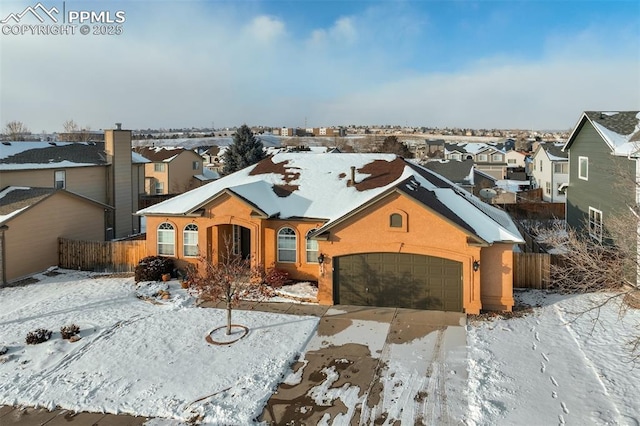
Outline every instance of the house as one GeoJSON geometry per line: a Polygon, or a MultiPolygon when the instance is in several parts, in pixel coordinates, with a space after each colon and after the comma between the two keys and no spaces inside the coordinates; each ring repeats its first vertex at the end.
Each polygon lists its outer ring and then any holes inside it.
{"type": "Polygon", "coordinates": [[[9,186],[0,191],[0,284],[15,281],[58,264],[58,237],[98,241],[104,241],[106,222],[112,208],[106,205],[64,189],[9,186]]]}
{"type": "Polygon", "coordinates": [[[565,191],[569,181],[569,163],[568,154],[562,150],[563,145],[550,143],[539,143],[532,157],[532,162],[531,180],[533,188],[542,188],[542,193],[543,201],[548,202],[555,202],[562,203],[566,202],[566,196],[565,191]]]}
{"type": "Polygon", "coordinates": [[[122,238],[140,232],[140,218],[132,214],[139,209],[138,202],[139,195],[144,193],[144,165],[149,161],[139,155],[131,152],[131,130],[123,130],[118,123],[117,128],[105,130],[105,142],[3,142],[0,146],[0,190],[9,186],[64,189],[110,207],[102,239],[122,238]]]}
{"type": "Polygon", "coordinates": [[[569,184],[566,197],[566,218],[568,225],[579,230],[583,230],[596,240],[602,241],[604,231],[608,219],[640,204],[637,178],[640,174],[640,111],[614,111],[610,112],[586,111],[581,116],[563,148],[568,153],[569,163],[569,184]]]}
{"type": "Polygon", "coordinates": [[[136,152],[151,161],[145,165],[145,194],[150,195],[161,195],[182,193],[199,186],[203,183],[216,178],[203,165],[203,158],[195,151],[182,148],[166,147],[137,147],[136,152]]]}
{"type": "Polygon", "coordinates": [[[445,143],[444,159],[463,160],[470,159],[474,160],[477,169],[489,174],[498,179],[503,179],[506,175],[507,166],[503,144],[467,143],[445,143]]]}
{"type": "Polygon", "coordinates": [[[524,170],[526,166],[526,159],[527,155],[523,152],[514,150],[509,150],[505,152],[505,157],[508,169],[520,169],[524,170]]]}
{"type": "Polygon", "coordinates": [[[255,265],[267,268],[271,266],[287,271],[293,279],[318,281],[318,301],[323,304],[341,304],[406,307],[478,313],[482,309],[510,310],[513,306],[512,285],[512,248],[523,241],[510,217],[502,211],[485,203],[439,175],[393,154],[317,154],[281,153],[213,182],[137,212],[147,219],[147,254],[177,257],[179,263],[186,261],[196,263],[199,254],[217,263],[227,244],[239,255],[250,257],[255,265]]]}

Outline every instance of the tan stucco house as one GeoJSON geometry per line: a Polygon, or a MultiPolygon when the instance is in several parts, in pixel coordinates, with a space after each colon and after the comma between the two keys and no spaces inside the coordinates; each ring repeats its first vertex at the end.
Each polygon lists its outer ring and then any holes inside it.
{"type": "Polygon", "coordinates": [[[482,309],[510,310],[513,306],[512,275],[512,252],[514,245],[524,242],[507,213],[485,203],[434,172],[391,154],[315,154],[284,153],[275,155],[238,172],[138,212],[146,217],[148,254],[172,256],[184,261],[196,263],[199,253],[217,262],[226,241],[232,241],[234,253],[249,257],[257,265],[287,270],[293,279],[318,281],[318,301],[323,304],[343,304],[405,307],[478,313],[482,309]]]}
{"type": "Polygon", "coordinates": [[[0,284],[14,281],[58,264],[58,238],[81,239],[104,241],[104,228],[111,207],[63,189],[19,187],[10,186],[0,191],[0,284]]]}
{"type": "Polygon", "coordinates": [[[179,194],[200,186],[205,183],[218,177],[217,173],[212,172],[204,166],[203,158],[199,154],[192,150],[182,148],[166,147],[138,147],[135,151],[150,161],[145,167],[145,194],[150,195],[156,195],[179,194]]]}

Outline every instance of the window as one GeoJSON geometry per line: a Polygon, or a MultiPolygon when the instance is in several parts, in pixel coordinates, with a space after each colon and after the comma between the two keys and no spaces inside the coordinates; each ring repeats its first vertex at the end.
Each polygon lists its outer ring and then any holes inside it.
{"type": "Polygon", "coordinates": [[[502,155],[500,154],[493,154],[492,157],[492,161],[495,162],[501,162],[502,160],[502,155]]]}
{"type": "Polygon", "coordinates": [[[317,229],[312,229],[307,233],[306,238],[306,255],[307,263],[317,263],[318,261],[319,250],[318,245],[318,241],[310,239],[309,235],[317,229]]]}
{"type": "Polygon", "coordinates": [[[402,228],[402,217],[399,213],[394,213],[390,215],[390,227],[395,228],[402,228]]]}
{"type": "Polygon", "coordinates": [[[296,260],[296,252],[297,238],[294,230],[288,227],[284,227],[278,231],[277,245],[278,255],[278,262],[283,262],[294,263],[296,260]]]}
{"type": "Polygon", "coordinates": [[[579,179],[586,180],[588,180],[588,157],[584,157],[580,156],[579,158],[578,156],[578,175],[579,179]]]}
{"type": "Polygon", "coordinates": [[[157,233],[157,250],[159,255],[171,256],[175,255],[175,233],[173,225],[165,222],[159,225],[157,233]]]}
{"type": "Polygon", "coordinates": [[[568,172],[568,163],[564,162],[560,163],[555,163],[554,166],[554,173],[561,174],[567,174],[568,172]]]}
{"type": "Polygon", "coordinates": [[[183,235],[183,255],[186,257],[196,257],[198,254],[198,226],[195,224],[189,224],[184,228],[183,235]]]}
{"type": "Polygon", "coordinates": [[[551,184],[550,182],[546,182],[545,185],[545,190],[546,194],[551,194],[551,184]]]}
{"type": "Polygon", "coordinates": [[[542,160],[539,160],[539,171],[542,172],[543,170],[543,165],[542,160]]]}
{"type": "Polygon", "coordinates": [[[589,206],[589,235],[598,241],[602,242],[603,221],[602,216],[602,212],[589,206]]]}
{"type": "Polygon", "coordinates": [[[192,165],[193,170],[199,170],[200,168],[200,162],[198,161],[194,161],[192,165]]]}
{"type": "Polygon", "coordinates": [[[155,184],[155,194],[163,194],[164,192],[164,183],[159,181],[156,181],[155,184]]]}
{"type": "Polygon", "coordinates": [[[516,164],[516,159],[509,159],[507,160],[508,164],[516,164]]]}
{"type": "Polygon", "coordinates": [[[453,153],[452,155],[451,153],[451,159],[458,160],[462,159],[461,158],[461,154],[457,153],[453,153]]]}
{"type": "Polygon", "coordinates": [[[154,171],[157,172],[164,172],[165,170],[165,164],[163,163],[154,163],[154,171]]]}
{"type": "Polygon", "coordinates": [[[480,162],[484,162],[488,161],[488,157],[487,154],[478,154],[477,157],[477,161],[480,162]]]}
{"type": "Polygon", "coordinates": [[[54,187],[57,189],[64,189],[66,186],[66,173],[63,169],[62,171],[55,171],[54,174],[54,187]]]}

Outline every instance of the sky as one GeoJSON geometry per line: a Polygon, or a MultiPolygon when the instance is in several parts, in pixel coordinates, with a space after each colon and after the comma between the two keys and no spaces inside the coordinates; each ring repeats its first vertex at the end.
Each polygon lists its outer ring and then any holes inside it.
{"type": "Polygon", "coordinates": [[[637,0],[479,1],[396,0],[204,1],[40,1],[46,10],[57,9],[57,24],[43,14],[42,24],[30,13],[17,20],[7,19],[37,5],[37,1],[4,1],[0,8],[0,54],[0,126],[17,119],[34,132],[62,131],[64,121],[71,119],[94,130],[113,127],[119,121],[126,129],[254,126],[320,127],[338,125],[400,125],[436,127],[542,129],[571,130],[584,110],[640,110],[640,4],[637,0]],[[31,35],[25,25],[74,26],[75,34],[31,35]],[[71,21],[71,12],[108,12],[111,22],[120,16],[121,23],[71,21]],[[118,35],[93,34],[102,30],[122,32],[118,35]],[[81,24],[88,25],[89,35],[80,34],[81,24]]]}

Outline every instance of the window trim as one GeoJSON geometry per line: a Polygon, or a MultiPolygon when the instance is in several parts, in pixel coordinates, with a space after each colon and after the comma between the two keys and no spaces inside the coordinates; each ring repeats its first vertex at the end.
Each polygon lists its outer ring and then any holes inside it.
{"type": "Polygon", "coordinates": [[[551,195],[552,188],[551,187],[551,182],[547,181],[545,183],[545,192],[547,195],[551,195]]]}
{"type": "Polygon", "coordinates": [[[54,171],[54,188],[59,189],[65,189],[66,187],[66,171],[64,170],[58,170],[54,171]],[[62,175],[62,179],[58,180],[58,175],[62,175]],[[58,182],[62,182],[62,186],[58,186],[58,182]]]}
{"type": "Polygon", "coordinates": [[[313,263],[318,264],[318,256],[320,252],[319,247],[318,241],[310,239],[309,235],[318,229],[315,228],[308,231],[305,238],[306,241],[305,246],[306,259],[306,263],[313,263]]]}
{"type": "Polygon", "coordinates": [[[282,263],[296,263],[297,259],[297,234],[294,228],[289,226],[284,226],[278,230],[276,240],[277,262],[282,263]],[[281,246],[281,237],[286,238],[286,240],[293,240],[293,248],[287,248],[281,246]],[[293,260],[283,260],[281,257],[281,251],[289,252],[293,252],[293,260]],[[291,234],[283,234],[284,231],[291,231],[291,234]]]}
{"type": "Polygon", "coordinates": [[[491,155],[491,161],[494,162],[503,162],[503,158],[502,154],[498,153],[495,153],[491,155]]]}
{"type": "Polygon", "coordinates": [[[403,217],[400,213],[394,212],[389,215],[389,227],[391,228],[402,229],[403,227],[403,221],[404,223],[403,217]],[[394,218],[399,218],[399,223],[396,222],[394,225],[394,218]]]}
{"type": "Polygon", "coordinates": [[[200,168],[200,162],[198,161],[193,161],[192,164],[192,170],[199,170],[200,168]]]}
{"type": "Polygon", "coordinates": [[[156,162],[158,163],[154,163],[154,172],[156,172],[161,173],[166,171],[166,167],[165,163],[161,162],[156,162]]]}
{"type": "Polygon", "coordinates": [[[191,223],[186,225],[183,229],[183,257],[198,257],[198,225],[194,223],[191,223]],[[195,244],[189,244],[187,235],[195,235],[195,244]],[[188,254],[187,248],[195,248],[195,254],[188,254]],[[195,228],[196,229],[186,229],[189,228],[195,228]]]}
{"type": "Polygon", "coordinates": [[[160,181],[161,180],[156,180],[156,182],[154,184],[154,195],[160,195],[164,194],[164,182],[160,181]],[[160,188],[160,191],[158,191],[158,188],[160,188]]]}
{"type": "Polygon", "coordinates": [[[589,206],[589,213],[588,224],[589,236],[602,243],[603,223],[603,215],[602,211],[589,206]],[[597,216],[599,216],[599,220],[596,220],[597,216]]]}
{"type": "Polygon", "coordinates": [[[156,243],[157,247],[157,252],[159,256],[175,256],[175,229],[174,225],[168,222],[164,222],[158,225],[157,232],[157,239],[156,243]],[[161,242],[160,234],[165,232],[169,233],[170,230],[172,237],[172,242],[161,242]],[[161,248],[161,244],[164,246],[171,246],[172,249],[169,253],[168,251],[163,253],[163,251],[161,248]]]}
{"type": "Polygon", "coordinates": [[[478,162],[488,162],[488,154],[477,154],[476,158],[478,162]]]}
{"type": "Polygon", "coordinates": [[[554,162],[553,165],[553,170],[554,174],[567,174],[568,172],[568,162],[554,162]],[[560,171],[557,171],[557,168],[560,168],[560,171]],[[564,169],[565,171],[562,170],[564,169]]]}
{"type": "Polygon", "coordinates": [[[579,156],[578,159],[578,178],[582,180],[588,181],[588,177],[589,161],[588,157],[583,156],[579,156]],[[585,165],[584,172],[584,176],[583,173],[583,166],[582,168],[583,160],[585,165]]]}

